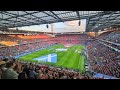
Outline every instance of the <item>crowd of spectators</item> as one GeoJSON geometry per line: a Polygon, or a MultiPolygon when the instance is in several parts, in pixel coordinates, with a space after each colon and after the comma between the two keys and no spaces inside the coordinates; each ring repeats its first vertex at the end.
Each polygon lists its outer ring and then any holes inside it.
{"type": "Polygon", "coordinates": [[[110,41],[116,43],[120,43],[120,37],[119,39],[120,35],[120,31],[115,31],[109,34],[109,35],[104,38],[104,40],[110,41]]]}
{"type": "Polygon", "coordinates": [[[115,46],[112,44],[105,42],[104,43],[104,44],[103,44],[99,42],[98,41],[100,36],[100,39],[107,40],[117,43],[119,43],[120,42],[119,37],[119,33],[112,32],[110,33],[104,33],[97,37],[98,38],[87,46],[88,52],[88,54],[89,58],[88,56],[89,63],[91,67],[92,70],[96,72],[101,73],[112,76],[119,78],[120,78],[120,52],[119,52],[116,50],[112,49],[112,47],[118,49],[118,50],[120,49],[119,46],[115,46]],[[109,45],[111,47],[108,47],[109,45]],[[106,45],[104,45],[105,43],[106,45]],[[106,46],[107,44],[108,46],[106,46]]]}
{"type": "Polygon", "coordinates": [[[116,30],[118,31],[113,31],[105,32],[101,34],[98,36],[97,37],[98,39],[102,39],[108,41],[115,43],[120,43],[120,37],[119,39],[120,35],[120,30],[116,30]]]}
{"type": "Polygon", "coordinates": [[[36,42],[30,43],[19,45],[7,47],[2,47],[0,51],[0,56],[4,56],[7,57],[12,56],[10,57],[15,56],[22,54],[30,52],[32,52],[41,48],[43,48],[47,47],[51,45],[54,45],[56,43],[52,41],[44,41],[42,42],[36,42]]]}
{"type": "MultiPolygon", "coordinates": [[[[5,56],[3,57],[11,56],[15,56],[29,52],[35,51],[35,50],[53,45],[57,43],[64,44],[83,44],[90,42],[88,45],[87,43],[88,57],[89,55],[88,59],[92,70],[96,72],[105,74],[119,78],[120,78],[120,52],[118,52],[106,46],[101,43],[99,43],[97,39],[100,39],[107,40],[116,43],[120,43],[120,37],[119,39],[120,33],[116,32],[112,32],[110,33],[104,33],[99,36],[98,36],[96,40],[92,41],[89,40],[92,38],[85,34],[77,35],[59,35],[53,38],[37,38],[33,37],[32,39],[28,38],[21,38],[17,36],[12,37],[10,36],[0,36],[0,40],[3,41],[1,40],[9,41],[9,40],[18,42],[19,45],[8,47],[4,47],[0,48],[0,57],[5,56]],[[16,37],[18,38],[15,38],[16,37]]],[[[85,75],[79,74],[79,73],[74,71],[61,68],[56,68],[44,65],[35,65],[31,63],[29,63],[18,61],[9,61],[9,64],[7,61],[7,63],[3,61],[2,63],[6,63],[4,64],[0,65],[1,70],[0,73],[0,78],[23,79],[23,78],[26,79],[80,79],[84,78],[89,79],[93,79],[93,77],[89,77],[85,75]],[[13,73],[13,77],[8,74],[9,73],[13,73]],[[6,67],[5,65],[6,64],[6,67]],[[7,75],[9,76],[6,76],[7,75]]],[[[106,43],[107,44],[113,46],[113,45],[106,43]]],[[[119,49],[118,45],[117,48],[118,49],[119,49]]]]}
{"type": "Polygon", "coordinates": [[[57,40],[55,41],[61,44],[65,44],[63,45],[70,44],[74,44],[72,45],[77,44],[83,44],[88,41],[91,40],[91,37],[86,34],[62,34],[64,35],[60,34],[62,35],[58,35],[53,39],[57,40]]]}
{"type": "Polygon", "coordinates": [[[49,65],[35,64],[27,62],[21,61],[11,58],[12,59],[8,59],[0,60],[0,79],[93,79],[93,77],[91,77],[85,74],[81,74],[77,71],[76,71],[69,69],[57,67],[47,66],[49,65]]]}
{"type": "Polygon", "coordinates": [[[47,46],[53,45],[57,43],[66,45],[67,44],[74,44],[72,45],[78,44],[82,44],[89,39],[90,39],[90,37],[86,35],[63,35],[57,36],[54,38],[50,38],[50,37],[43,34],[41,35],[40,33],[39,35],[33,36],[29,36],[13,35],[12,36],[6,35],[1,35],[1,41],[11,41],[9,40],[13,41],[11,40],[18,42],[18,45],[14,45],[9,47],[1,47],[0,53],[0,57],[4,56],[6,57],[15,56],[26,53],[34,51],[39,49],[42,48],[49,47],[47,46]]]}
{"type": "MultiPolygon", "coordinates": [[[[9,62],[4,61],[0,61],[0,78],[7,79],[86,79],[91,78],[93,77],[88,77],[87,75],[81,74],[80,76],[79,72],[67,69],[62,68],[58,68],[45,65],[39,65],[31,63],[19,61],[15,61],[15,59],[13,60],[9,60],[9,62]]],[[[12,46],[8,47],[2,47],[0,51],[0,56],[7,57],[10,59],[10,57],[15,56],[29,52],[31,52],[41,48],[47,47],[49,46],[57,43],[64,44],[72,43],[73,44],[79,44],[83,41],[85,40],[82,40],[86,38],[84,38],[85,36],[88,40],[88,36],[83,35],[83,37],[81,34],[81,38],[79,35],[65,35],[57,36],[54,38],[36,38],[33,36],[25,36],[25,38],[21,38],[21,36],[15,35],[11,37],[12,36],[6,35],[2,35],[1,38],[1,42],[2,40],[7,41],[14,41],[18,42],[19,45],[12,46]],[[30,37],[34,37],[32,39],[28,38],[30,37]]]]}

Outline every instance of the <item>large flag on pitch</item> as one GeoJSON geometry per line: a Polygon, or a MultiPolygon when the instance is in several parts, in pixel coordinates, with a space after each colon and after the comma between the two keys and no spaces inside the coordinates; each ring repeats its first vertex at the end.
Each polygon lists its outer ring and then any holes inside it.
{"type": "Polygon", "coordinates": [[[57,54],[53,53],[54,54],[50,54],[36,58],[34,60],[46,62],[50,62],[55,63],[57,62],[57,54]]]}

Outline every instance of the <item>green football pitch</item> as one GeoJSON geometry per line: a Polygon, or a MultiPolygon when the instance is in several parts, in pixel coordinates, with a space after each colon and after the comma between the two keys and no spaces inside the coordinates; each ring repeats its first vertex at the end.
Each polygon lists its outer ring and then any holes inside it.
{"type": "Polygon", "coordinates": [[[56,63],[44,62],[39,62],[43,64],[58,66],[59,67],[61,67],[68,68],[76,70],[79,70],[80,72],[84,72],[85,70],[84,66],[85,62],[84,58],[85,60],[85,58],[82,54],[81,56],[81,52],[84,47],[84,46],[77,45],[69,47],[65,48],[67,47],[64,47],[64,45],[53,45],[55,46],[51,46],[45,49],[38,51],[32,53],[21,57],[20,56],[19,60],[24,60],[30,62],[37,62],[37,61],[33,59],[46,55],[53,53],[56,53],[57,55],[57,61],[56,63]],[[56,51],[56,49],[61,49],[59,48],[64,48],[68,50],[66,51],[56,51]]]}

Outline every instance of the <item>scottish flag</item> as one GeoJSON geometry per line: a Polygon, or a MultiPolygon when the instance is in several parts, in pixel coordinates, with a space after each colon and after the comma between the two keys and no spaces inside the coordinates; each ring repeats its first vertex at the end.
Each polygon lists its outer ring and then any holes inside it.
{"type": "Polygon", "coordinates": [[[55,63],[57,62],[57,54],[53,53],[54,54],[50,54],[36,58],[34,60],[46,62],[50,62],[55,63]]]}

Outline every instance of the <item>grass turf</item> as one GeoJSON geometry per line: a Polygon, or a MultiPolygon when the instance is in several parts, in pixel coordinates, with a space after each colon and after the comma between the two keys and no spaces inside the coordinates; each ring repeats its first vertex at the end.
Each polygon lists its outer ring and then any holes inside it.
{"type": "MultiPolygon", "coordinates": [[[[84,64],[85,63],[84,60],[85,59],[84,56],[83,57],[80,53],[84,47],[84,46],[77,45],[67,48],[68,50],[66,51],[56,52],[56,49],[59,48],[66,48],[62,45],[56,45],[49,47],[45,49],[35,52],[32,53],[21,57],[20,56],[19,60],[23,60],[31,62],[37,62],[37,61],[32,59],[37,58],[41,56],[47,55],[52,53],[56,53],[58,57],[57,56],[58,60],[57,58],[57,63],[53,63],[47,62],[43,64],[52,65],[53,65],[61,67],[69,68],[71,69],[80,70],[80,72],[84,72],[85,71],[84,64]],[[79,50],[79,54],[78,52],[79,50]]],[[[41,63],[43,63],[42,61],[41,63]]]]}

